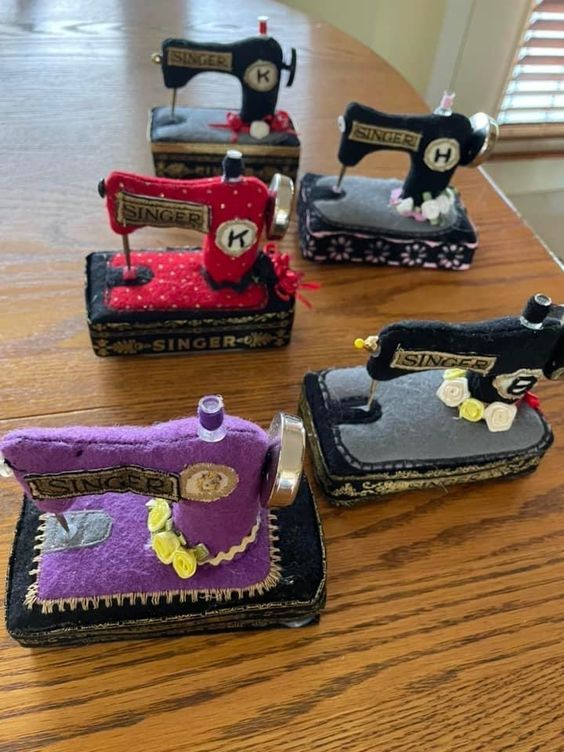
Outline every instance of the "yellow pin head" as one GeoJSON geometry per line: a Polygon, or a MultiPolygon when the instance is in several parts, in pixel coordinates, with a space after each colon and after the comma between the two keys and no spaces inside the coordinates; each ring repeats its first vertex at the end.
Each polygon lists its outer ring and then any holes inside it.
{"type": "Polygon", "coordinates": [[[371,354],[374,355],[378,353],[380,349],[379,336],[377,335],[370,335],[364,339],[360,338],[356,338],[354,341],[354,347],[358,349],[362,349],[371,354]]]}

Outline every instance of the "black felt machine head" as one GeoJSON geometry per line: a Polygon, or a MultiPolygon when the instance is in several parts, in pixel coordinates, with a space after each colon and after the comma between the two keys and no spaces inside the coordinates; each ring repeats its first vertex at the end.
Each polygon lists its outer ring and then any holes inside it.
{"type": "Polygon", "coordinates": [[[350,103],[338,120],[341,137],[338,153],[341,171],[334,191],[339,192],[346,169],[356,165],[367,155],[380,150],[396,150],[406,152],[411,160],[410,170],[404,182],[400,198],[411,198],[417,207],[427,198],[437,198],[449,185],[450,180],[458,166],[477,166],[487,159],[496,142],[498,131],[496,122],[484,113],[478,113],[469,118],[462,114],[451,111],[454,94],[445,94],[440,105],[432,114],[389,114],[355,102],[350,103]]]}
{"type": "Polygon", "coordinates": [[[379,381],[387,381],[419,371],[455,369],[466,374],[471,396],[487,403],[497,401],[512,404],[522,399],[542,377],[563,378],[564,371],[564,307],[553,305],[548,295],[536,294],[527,301],[521,314],[472,323],[449,323],[442,321],[403,321],[384,327],[379,334],[355,341],[355,346],[369,353],[366,367],[373,382],[372,398],[375,393],[375,384],[379,381]]]}
{"type": "Polygon", "coordinates": [[[190,82],[194,76],[204,72],[226,73],[237,78],[242,86],[242,104],[240,115],[243,122],[248,123],[274,115],[283,71],[288,73],[285,85],[292,86],[296,68],[296,50],[291,48],[289,60],[285,59],[282,47],[276,39],[268,35],[267,18],[262,15],[259,20],[259,33],[255,36],[229,43],[197,42],[181,38],[167,38],[162,43],[160,53],[154,53],[151,60],[161,66],[165,87],[173,90],[171,117],[175,118],[176,91],[190,82]]]}

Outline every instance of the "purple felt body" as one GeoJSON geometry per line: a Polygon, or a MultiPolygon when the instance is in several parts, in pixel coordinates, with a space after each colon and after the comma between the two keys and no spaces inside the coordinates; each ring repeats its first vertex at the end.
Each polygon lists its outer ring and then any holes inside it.
{"type": "Polygon", "coordinates": [[[184,580],[178,577],[171,566],[160,563],[149,546],[149,535],[146,525],[145,497],[134,494],[124,493],[79,498],[73,506],[73,510],[104,510],[113,518],[112,529],[109,539],[87,548],[48,552],[42,554],[39,566],[38,585],[38,601],[78,598],[108,597],[131,593],[157,593],[196,590],[200,591],[249,588],[265,579],[271,569],[270,540],[268,528],[268,509],[261,510],[261,523],[256,541],[241,555],[216,567],[205,565],[199,567],[192,578],[184,580]]]}
{"type": "MultiPolygon", "coordinates": [[[[259,497],[261,472],[268,446],[267,433],[252,423],[235,417],[226,417],[224,424],[228,432],[220,442],[212,443],[203,441],[197,436],[198,422],[195,417],[146,427],[73,427],[58,429],[20,429],[7,434],[0,443],[0,450],[14,471],[16,477],[29,496],[29,489],[25,481],[26,474],[47,474],[113,467],[132,464],[145,468],[178,473],[188,466],[199,463],[211,463],[230,466],[239,476],[238,486],[227,496],[214,502],[184,501],[174,504],[175,523],[181,528],[190,544],[204,543],[212,555],[238,544],[252,529],[260,509],[259,497]]],[[[142,504],[149,498],[129,493],[35,502],[42,511],[62,512],[69,508],[82,510],[86,498],[94,499],[92,508],[106,508],[114,500],[122,511],[124,500],[132,504],[146,529],[146,511],[142,504]]]]}

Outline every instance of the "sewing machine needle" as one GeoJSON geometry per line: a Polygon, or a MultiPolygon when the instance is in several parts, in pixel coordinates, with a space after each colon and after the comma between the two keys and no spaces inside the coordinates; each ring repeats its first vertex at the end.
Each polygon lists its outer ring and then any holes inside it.
{"type": "Polygon", "coordinates": [[[58,522],[62,527],[67,534],[71,533],[70,532],[69,526],[64,514],[60,513],[56,513],[55,516],[58,522]]]}
{"type": "Polygon", "coordinates": [[[369,395],[367,406],[368,410],[370,411],[375,400],[376,391],[378,382],[376,380],[372,380],[369,395]]]}
{"type": "Polygon", "coordinates": [[[129,270],[131,270],[131,254],[128,235],[122,235],[123,252],[125,257],[127,268],[129,270]]]}
{"type": "Polygon", "coordinates": [[[340,193],[342,189],[341,190],[341,185],[343,178],[344,178],[347,167],[344,165],[342,165],[338,178],[337,182],[333,188],[334,193],[340,193]]]}
{"type": "Polygon", "coordinates": [[[177,89],[175,88],[174,87],[172,95],[171,110],[171,117],[174,118],[175,114],[176,101],[177,95],[177,89]]]}

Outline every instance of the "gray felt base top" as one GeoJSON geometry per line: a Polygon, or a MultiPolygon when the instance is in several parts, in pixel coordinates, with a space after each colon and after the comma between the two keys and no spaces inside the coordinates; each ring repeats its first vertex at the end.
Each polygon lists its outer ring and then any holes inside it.
{"type": "MultiPolygon", "coordinates": [[[[344,193],[335,199],[315,199],[315,206],[327,223],[334,226],[370,232],[379,231],[398,231],[415,234],[422,237],[427,235],[437,237],[443,232],[448,232],[462,221],[466,222],[464,211],[460,204],[454,204],[449,214],[437,224],[432,225],[427,221],[419,222],[410,217],[403,217],[389,204],[392,191],[402,186],[402,181],[395,179],[381,179],[358,176],[349,176],[344,178],[342,185],[344,193]]],[[[323,176],[316,183],[316,187],[333,187],[337,180],[336,176],[323,176]]]]}
{"type": "Polygon", "coordinates": [[[252,138],[249,133],[238,132],[235,142],[233,138],[234,132],[229,127],[212,127],[212,124],[227,125],[227,114],[233,110],[218,108],[200,108],[176,107],[174,121],[171,117],[171,107],[154,107],[150,114],[150,142],[211,143],[232,143],[274,146],[299,146],[299,140],[296,135],[285,132],[276,132],[272,131],[263,139],[252,138]]]}
{"type": "MultiPolygon", "coordinates": [[[[458,418],[458,409],[445,406],[434,394],[442,381],[442,371],[429,371],[407,375],[391,381],[378,383],[376,395],[382,407],[382,417],[375,422],[366,424],[341,424],[332,427],[337,445],[351,465],[364,469],[375,469],[383,463],[401,461],[414,462],[441,459],[461,459],[470,463],[473,456],[495,455],[499,453],[518,452],[531,449],[544,439],[546,428],[538,413],[528,405],[521,404],[512,427],[506,432],[490,432],[484,421],[473,423],[458,418]]],[[[327,408],[334,401],[368,396],[371,381],[364,367],[331,370],[319,375],[319,382],[327,408]]]]}

